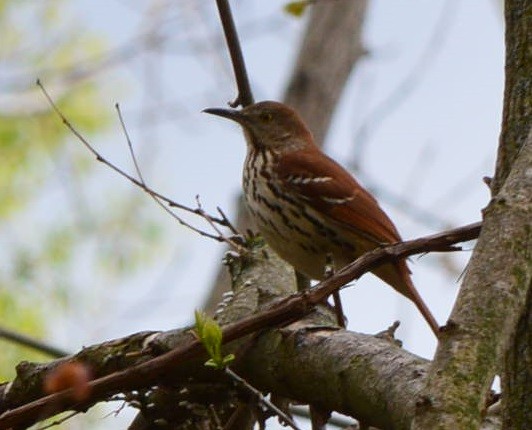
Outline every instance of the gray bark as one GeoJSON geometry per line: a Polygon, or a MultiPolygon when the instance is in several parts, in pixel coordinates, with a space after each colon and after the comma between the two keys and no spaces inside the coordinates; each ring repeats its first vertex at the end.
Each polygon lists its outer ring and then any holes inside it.
{"type": "Polygon", "coordinates": [[[506,65],[504,101],[502,124],[495,176],[492,185],[492,191],[495,195],[503,185],[523,144],[527,138],[532,122],[532,47],[532,3],[527,0],[505,0],[505,11],[506,33],[505,37],[506,57],[505,61],[506,65]]]}
{"type": "Polygon", "coordinates": [[[532,242],[531,238],[532,202],[532,80],[532,27],[532,4],[525,0],[506,0],[505,5],[506,31],[506,76],[502,127],[495,176],[491,185],[493,198],[484,213],[483,228],[450,320],[447,334],[441,341],[428,377],[427,387],[422,393],[423,404],[417,411],[413,429],[464,429],[477,428],[484,410],[484,401],[496,371],[502,369],[504,428],[515,429],[532,428],[532,360],[531,313],[532,242]]]}
{"type": "MultiPolygon", "coordinates": [[[[415,410],[416,395],[422,390],[430,362],[403,350],[388,340],[368,335],[353,333],[336,327],[334,313],[327,307],[318,307],[315,312],[302,320],[282,328],[266,330],[259,334],[233,342],[227,346],[226,352],[237,352],[237,360],[232,368],[257,388],[330,409],[339,411],[364,419],[365,423],[385,429],[408,429],[415,410]]],[[[166,374],[160,390],[143,390],[153,386],[153,379],[144,372],[135,381],[129,380],[127,388],[138,392],[129,396],[143,406],[159,400],[160,408],[149,408],[145,415],[148,419],[171,423],[168,428],[191,429],[199,422],[205,422],[213,417],[208,413],[213,409],[222,410],[221,406],[228,400],[235,402],[234,388],[220,377],[221,373],[208,369],[203,364],[206,358],[197,358],[178,365],[166,374]],[[210,404],[201,404],[202,396],[210,404]],[[200,392],[200,399],[191,396],[200,392]]],[[[41,365],[25,364],[14,383],[0,389],[0,413],[7,407],[12,408],[42,396],[42,382],[49,371],[65,360],[75,360],[91,364],[95,375],[100,377],[146,360],[153,356],[189,343],[191,338],[190,327],[165,333],[143,333],[85,348],[76,356],[41,365]]],[[[283,263],[266,248],[256,247],[252,253],[231,262],[235,294],[217,318],[223,323],[234,322],[246,315],[260,311],[285,295],[295,292],[294,281],[279,270],[283,263]]],[[[105,401],[112,392],[101,393],[86,404],[77,405],[83,410],[97,401],[105,401]]],[[[487,419],[483,428],[490,429],[501,428],[487,419]]],[[[143,422],[141,428],[158,428],[151,422],[143,422]]]]}
{"type": "MultiPolygon", "coordinates": [[[[494,192],[505,181],[510,165],[523,147],[526,138],[530,139],[532,119],[532,50],[532,4],[525,0],[508,0],[505,4],[505,11],[507,27],[506,42],[506,80],[503,129],[501,135],[501,144],[498,155],[497,172],[494,183],[494,192]]],[[[520,317],[516,332],[513,334],[504,358],[501,378],[503,391],[503,416],[504,428],[510,430],[518,430],[532,427],[532,287],[530,285],[525,308],[520,317]]]]}
{"type": "Polygon", "coordinates": [[[532,132],[518,152],[512,168],[503,186],[484,211],[483,227],[465,276],[461,289],[444,334],[441,338],[434,360],[428,375],[427,387],[422,391],[422,405],[417,411],[413,429],[471,429],[479,427],[485,407],[485,400],[503,354],[515,332],[519,318],[523,315],[532,279],[532,234],[531,230],[532,210],[532,132]]]}

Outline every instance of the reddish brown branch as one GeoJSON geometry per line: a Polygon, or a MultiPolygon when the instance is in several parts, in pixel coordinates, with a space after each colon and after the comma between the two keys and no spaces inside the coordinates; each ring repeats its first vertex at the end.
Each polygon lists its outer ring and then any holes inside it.
{"type": "Polygon", "coordinates": [[[371,251],[365,254],[338,272],[332,277],[320,283],[308,293],[311,303],[317,304],[338,289],[361,276],[384,262],[410,256],[415,254],[431,252],[447,252],[461,250],[453,244],[476,239],[479,235],[481,227],[481,222],[476,223],[432,235],[409,241],[402,242],[389,246],[371,251]]]}
{"type": "MultiPolygon", "coordinates": [[[[227,343],[264,328],[281,325],[285,325],[310,313],[315,305],[350,281],[358,278],[377,265],[396,259],[416,254],[437,251],[443,252],[457,250],[456,243],[472,240],[478,237],[481,226],[480,222],[433,235],[392,245],[367,253],[340,271],[311,290],[295,294],[278,301],[266,310],[226,326],[223,331],[223,341],[227,343]]],[[[188,343],[152,359],[124,370],[90,381],[91,398],[83,404],[77,403],[72,399],[72,390],[67,390],[41,398],[0,415],[0,429],[7,429],[13,427],[27,426],[69,409],[83,409],[116,393],[153,385],[169,375],[176,368],[188,360],[205,355],[203,347],[197,339],[191,339],[188,343]]]]}

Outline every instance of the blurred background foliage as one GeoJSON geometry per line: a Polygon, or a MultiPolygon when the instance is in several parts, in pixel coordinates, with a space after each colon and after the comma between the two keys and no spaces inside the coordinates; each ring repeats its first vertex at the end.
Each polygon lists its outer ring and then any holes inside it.
{"type": "MultiPolygon", "coordinates": [[[[141,261],[145,263],[151,253],[149,243],[155,244],[159,238],[157,225],[148,219],[142,211],[131,211],[132,207],[139,198],[139,194],[111,196],[97,216],[92,216],[90,198],[83,198],[80,182],[90,182],[98,165],[85,152],[72,150],[73,135],[61,122],[37,89],[36,78],[42,79],[61,111],[68,113],[69,120],[88,138],[109,129],[112,114],[102,93],[102,87],[76,73],[75,65],[80,60],[99,56],[107,46],[106,39],[86,28],[80,17],[69,13],[68,0],[43,1],[1,0],[0,5],[0,56],[2,63],[0,75],[0,248],[0,318],[2,326],[43,339],[56,321],[53,316],[63,312],[72,305],[71,300],[81,300],[76,291],[92,288],[89,280],[80,275],[80,260],[86,261],[92,271],[103,271],[108,277],[121,278],[132,276],[141,261]],[[47,207],[64,204],[54,194],[58,180],[68,195],[71,212],[66,206],[62,217],[47,217],[47,207]],[[33,224],[32,231],[22,235],[16,234],[25,220],[40,212],[40,222],[33,224]]],[[[0,381],[13,378],[15,364],[22,360],[43,360],[46,356],[0,339],[0,381]]],[[[85,293],[86,305],[91,306],[90,295],[85,293]]]]}

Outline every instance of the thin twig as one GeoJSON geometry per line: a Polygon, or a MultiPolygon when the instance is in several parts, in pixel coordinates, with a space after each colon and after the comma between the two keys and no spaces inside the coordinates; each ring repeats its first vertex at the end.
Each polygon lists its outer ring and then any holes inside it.
{"type": "MultiPolygon", "coordinates": [[[[129,151],[131,157],[140,182],[144,185],[146,184],[139,166],[137,158],[133,148],[131,139],[123,118],[119,103],[115,103],[115,109],[116,109],[121,126],[123,132],[125,136],[129,151]]],[[[154,198],[156,197],[152,195],[154,198]]]]}
{"type": "Polygon", "coordinates": [[[200,196],[196,194],[196,201],[197,207],[204,219],[209,223],[211,227],[224,241],[237,250],[241,252],[245,252],[244,251],[243,247],[239,244],[223,234],[223,233],[214,222],[210,215],[204,211],[200,200],[200,196]]]}
{"type": "Polygon", "coordinates": [[[216,225],[212,218],[205,213],[202,208],[198,206],[197,212],[196,214],[204,218],[208,222],[218,235],[213,235],[194,226],[184,220],[162,202],[158,195],[151,192],[151,188],[147,186],[140,169],[138,161],[135,153],[132,144],[119,104],[117,102],[115,105],[121,126],[123,132],[125,136],[129,151],[131,157],[140,182],[150,197],[165,211],[178,222],[182,225],[203,236],[219,241],[224,241],[232,245],[225,237],[216,226],[216,225]]]}
{"type": "Polygon", "coordinates": [[[226,224],[227,226],[231,231],[232,233],[236,235],[240,235],[240,233],[236,228],[231,222],[226,215],[223,210],[219,207],[216,208],[222,219],[226,224]]]}
{"type": "MultiPolygon", "coordinates": [[[[37,80],[37,84],[43,93],[48,102],[58,116],[59,116],[63,123],[90,152],[95,156],[97,160],[107,166],[154,198],[166,203],[169,207],[173,207],[206,219],[204,210],[197,208],[195,209],[181,204],[159,193],[147,186],[140,175],[138,180],[108,160],[97,151],[89,142],[70,122],[59,109],[40,81],[41,80],[37,80]]],[[[201,230],[188,223],[176,215],[161,203],[162,207],[182,225],[190,229],[203,236],[210,238],[219,242],[224,242],[228,240],[224,237],[220,237],[201,230]]],[[[225,220],[217,217],[209,216],[209,223],[215,223],[224,227],[228,227],[225,220]]],[[[139,175],[138,165],[135,160],[135,167],[139,175]]],[[[121,121],[123,129],[124,127],[123,122],[121,121]]],[[[129,138],[126,131],[126,137],[129,138]]],[[[133,148],[130,146],[130,152],[133,148]]],[[[132,144],[129,141],[128,145],[132,144]]]]}
{"type": "Polygon", "coordinates": [[[299,430],[299,428],[290,416],[280,409],[266,398],[264,396],[261,391],[258,390],[234,372],[230,368],[226,367],[224,371],[229,377],[242,387],[252,394],[261,403],[275,414],[280,417],[283,422],[291,427],[295,430],[299,430]]]}
{"type": "MultiPolygon", "coordinates": [[[[143,190],[156,196],[169,205],[193,214],[199,215],[197,209],[194,209],[181,204],[149,188],[141,182],[124,171],[101,155],[68,120],[59,109],[50,96],[39,79],[35,82],[40,88],[48,102],[53,109],[60,118],[64,124],[92,154],[96,157],[97,161],[101,162],[143,190]]],[[[223,220],[218,218],[213,217],[213,220],[220,225],[224,225],[223,220]]]]}
{"type": "Polygon", "coordinates": [[[61,349],[47,344],[41,341],[28,336],[9,329],[4,327],[0,327],[0,337],[20,345],[39,351],[48,355],[55,358],[60,358],[69,355],[69,353],[61,349]]]}
{"type": "Polygon", "coordinates": [[[319,283],[317,286],[307,293],[309,301],[314,304],[318,304],[322,300],[326,299],[331,294],[350,282],[360,277],[386,261],[392,261],[408,257],[412,255],[431,252],[454,252],[462,249],[454,244],[476,239],[480,233],[481,227],[481,221],[476,223],[413,240],[398,243],[371,251],[366,253],[340,270],[331,277],[319,283]]]}
{"type": "Polygon", "coordinates": [[[254,103],[253,97],[238,36],[228,0],[216,0],[219,14],[230,55],[233,68],[238,89],[238,94],[236,99],[229,105],[234,108],[240,105],[244,107],[254,103]]]}

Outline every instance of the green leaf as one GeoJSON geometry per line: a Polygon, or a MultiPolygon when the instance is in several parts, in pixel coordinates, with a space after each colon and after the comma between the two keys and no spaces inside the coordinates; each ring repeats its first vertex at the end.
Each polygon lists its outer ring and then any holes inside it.
{"type": "Polygon", "coordinates": [[[210,358],[204,365],[218,369],[222,369],[232,362],[235,358],[233,354],[230,354],[224,357],[222,354],[222,330],[218,323],[204,313],[196,310],[195,312],[196,332],[197,336],[204,346],[210,358]]]}
{"type": "Polygon", "coordinates": [[[205,362],[205,366],[214,368],[218,369],[219,367],[219,366],[213,359],[209,359],[209,360],[205,362]]]}
{"type": "Polygon", "coordinates": [[[229,354],[224,357],[223,358],[223,363],[224,367],[229,365],[230,363],[234,361],[236,357],[235,356],[234,354],[229,354]]]}

